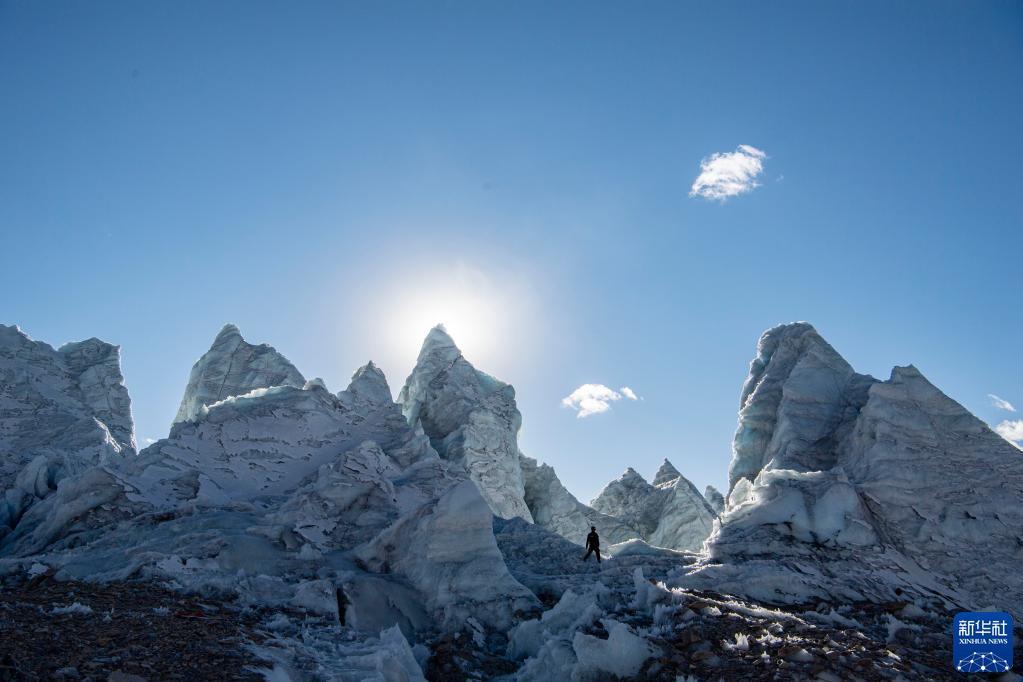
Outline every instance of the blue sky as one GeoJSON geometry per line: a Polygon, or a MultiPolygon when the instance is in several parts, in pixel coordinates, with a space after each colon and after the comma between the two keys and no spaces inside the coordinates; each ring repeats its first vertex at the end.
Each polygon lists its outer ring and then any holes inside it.
{"type": "Polygon", "coordinates": [[[1020,161],[1023,156],[1023,7],[1012,2],[678,3],[34,3],[0,1],[0,319],[52,344],[94,336],[120,344],[140,440],[165,436],[193,363],[225,322],[235,322],[250,341],[272,343],[303,370],[338,391],[365,360],[379,361],[396,394],[431,323],[445,320],[471,362],[516,386],[524,422],[521,444],[526,453],[554,465],[568,488],[586,501],[630,464],[649,477],[666,456],[698,485],[724,485],[740,389],[759,334],[776,323],[808,319],[858,370],[886,378],[892,365],[914,363],[935,383],[991,424],[1020,417],[991,404],[989,392],[1023,405],[1020,161]],[[688,195],[704,158],[748,145],[766,153],[756,189],[721,202],[688,195]],[[580,419],[560,401],[585,382],[632,387],[642,400],[618,400],[607,412],[580,419]]]}

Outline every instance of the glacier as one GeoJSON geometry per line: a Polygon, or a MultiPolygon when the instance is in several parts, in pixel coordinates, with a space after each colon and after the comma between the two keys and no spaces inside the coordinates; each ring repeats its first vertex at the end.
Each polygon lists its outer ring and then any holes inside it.
{"type": "Polygon", "coordinates": [[[442,457],[460,464],[467,470],[495,514],[505,518],[519,517],[531,521],[532,515],[524,501],[525,493],[516,438],[521,424],[521,416],[515,404],[513,388],[474,368],[464,357],[444,328],[439,325],[430,331],[423,345],[415,367],[402,388],[398,400],[408,421],[421,424],[433,446],[442,457]]]}
{"type": "Polygon", "coordinates": [[[31,338],[15,326],[0,325],[0,492],[0,547],[19,523],[24,514],[58,487],[61,482],[94,466],[134,455],[136,450],[130,398],[120,370],[119,348],[95,339],[66,344],[57,349],[31,338]]]}
{"type": "Polygon", "coordinates": [[[630,466],[621,477],[607,485],[590,504],[594,509],[621,520],[635,530],[635,537],[655,546],[679,550],[699,550],[711,531],[715,512],[691,482],[684,476],[665,458],[651,484],[630,466]]]}
{"type": "Polygon", "coordinates": [[[774,602],[796,602],[810,599],[885,600],[912,593],[975,609],[997,604],[1016,614],[1023,610],[1023,575],[1014,568],[1023,558],[1023,464],[1017,449],[933,385],[915,367],[895,367],[885,382],[858,373],[806,322],[773,327],[762,336],[741,395],[740,412],[729,469],[730,489],[726,506],[707,543],[707,560],[683,582],[690,585],[717,585],[719,589],[774,602]]]}
{"type": "MultiPolygon", "coordinates": [[[[703,494],[666,458],[650,482],[630,467],[586,506],[565,489],[553,468],[519,451],[521,419],[513,387],[473,367],[441,326],[431,330],[396,402],[383,372],[372,361],[355,371],[347,388],[332,394],[321,379],[308,380],[272,346],[248,344],[234,325],[226,325],[193,368],[168,436],[138,452],[117,347],[94,339],[53,348],[12,327],[0,326],[0,578],[9,591],[43,580],[74,586],[77,581],[164,585],[257,614],[269,636],[247,645],[265,679],[405,680],[467,678],[514,680],[688,679],[824,675],[824,679],[939,677],[948,619],[955,610],[1001,607],[1023,619],[1023,462],[1017,450],[910,366],[894,368],[886,381],[857,373],[807,322],[772,327],[762,336],[741,393],[726,495],[709,486],[703,494]],[[606,561],[582,563],[582,541],[591,524],[601,533],[606,561]]],[[[102,618],[98,609],[82,602],[77,618],[102,618]]]]}

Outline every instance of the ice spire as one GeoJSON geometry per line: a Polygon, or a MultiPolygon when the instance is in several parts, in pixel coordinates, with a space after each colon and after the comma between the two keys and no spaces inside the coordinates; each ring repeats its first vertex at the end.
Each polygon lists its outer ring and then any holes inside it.
{"type": "Polygon", "coordinates": [[[209,405],[229,397],[247,393],[255,389],[286,385],[302,388],[305,383],[304,377],[283,355],[267,344],[255,345],[247,343],[236,326],[232,324],[226,324],[217,335],[210,349],[194,365],[174,423],[195,419],[199,414],[203,405],[209,405]]]}
{"type": "Polygon", "coordinates": [[[653,485],[658,486],[662,484],[667,483],[678,478],[681,474],[667,458],[664,459],[653,480],[653,485]]]}
{"type": "Polygon", "coordinates": [[[384,373],[371,361],[355,372],[346,392],[372,403],[394,402],[384,373]]]}

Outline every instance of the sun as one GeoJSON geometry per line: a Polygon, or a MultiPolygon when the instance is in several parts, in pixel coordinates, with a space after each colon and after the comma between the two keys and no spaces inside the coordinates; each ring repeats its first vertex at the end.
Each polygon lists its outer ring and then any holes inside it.
{"type": "Polygon", "coordinates": [[[523,331],[529,324],[529,296],[516,278],[489,274],[478,268],[460,264],[443,270],[429,272],[415,271],[391,281],[383,290],[373,306],[372,334],[379,340],[377,346],[381,361],[407,373],[415,363],[421,345],[429,330],[442,323],[468,360],[478,366],[495,372],[507,367],[511,359],[520,360],[523,331]]]}

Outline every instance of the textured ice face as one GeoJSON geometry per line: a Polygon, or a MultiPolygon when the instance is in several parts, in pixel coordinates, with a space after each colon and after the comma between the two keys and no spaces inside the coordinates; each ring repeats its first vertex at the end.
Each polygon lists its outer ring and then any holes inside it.
{"type": "Polygon", "coordinates": [[[720,514],[724,510],[725,502],[723,495],[712,485],[707,485],[704,492],[704,497],[710,507],[716,514],[720,514]]]}
{"type": "Polygon", "coordinates": [[[666,459],[654,479],[661,482],[656,486],[649,483],[631,467],[620,477],[608,484],[591,504],[596,510],[620,520],[636,531],[636,536],[655,546],[678,550],[699,550],[711,530],[714,513],[695,487],[666,459]]]}
{"type": "Polygon", "coordinates": [[[321,466],[334,464],[339,456],[370,440],[397,459],[396,466],[408,466],[420,458],[436,455],[405,421],[397,405],[382,396],[390,394],[380,370],[364,368],[356,373],[352,389],[335,396],[315,382],[304,388],[284,386],[255,390],[202,407],[196,420],[175,424],[169,436],[148,447],[125,475],[139,492],[133,494],[159,507],[188,500],[208,504],[224,504],[282,494],[295,489],[304,479],[317,473],[321,466]],[[182,483],[195,481],[192,489],[182,483]]]}
{"type": "Polygon", "coordinates": [[[739,423],[734,439],[732,460],[729,469],[729,493],[741,477],[752,481],[763,467],[773,460],[773,467],[806,470],[826,468],[835,463],[835,439],[841,437],[865,400],[872,378],[856,374],[845,360],[807,322],[774,327],[762,335],[741,395],[739,423]]]}
{"type": "Polygon", "coordinates": [[[121,372],[119,348],[94,338],[84,341],[65,344],[58,351],[80,391],[82,399],[94,416],[102,422],[125,453],[134,452],[136,448],[130,398],[121,372]]]}
{"type": "Polygon", "coordinates": [[[682,475],[673,464],[669,460],[665,458],[655,475],[652,484],[654,487],[670,483],[682,475]]]}
{"type": "Polygon", "coordinates": [[[955,587],[974,595],[978,607],[1002,602],[1023,617],[1023,573],[1016,569],[1023,557],[1023,458],[1019,450],[992,431],[988,426],[929,382],[914,366],[894,368],[888,381],[871,385],[868,398],[847,436],[839,444],[839,460],[866,506],[890,541],[927,569],[950,574],[955,587]]]}
{"type": "Polygon", "coordinates": [[[228,323],[218,334],[209,350],[194,364],[174,423],[193,420],[200,416],[202,408],[230,397],[246,394],[253,390],[281,386],[304,387],[305,380],[299,371],[282,355],[269,345],[254,345],[247,343],[234,325],[228,323]]]}
{"type": "Polygon", "coordinates": [[[372,361],[355,372],[347,389],[338,396],[344,398],[346,392],[353,400],[375,405],[394,405],[396,410],[398,408],[394,401],[384,374],[372,361]]]}
{"type": "Polygon", "coordinates": [[[539,604],[535,596],[509,575],[493,534],[491,512],[474,483],[466,481],[451,488],[436,501],[405,517],[356,553],[359,561],[371,571],[399,575],[424,594],[427,608],[448,628],[456,629],[471,615],[489,626],[506,629],[512,625],[515,611],[538,610],[539,604]]]}
{"type": "Polygon", "coordinates": [[[703,497],[691,482],[680,476],[659,488],[665,495],[660,509],[658,525],[646,540],[652,545],[671,549],[699,551],[711,531],[714,517],[714,513],[703,497]]]}
{"type": "Polygon", "coordinates": [[[559,480],[553,468],[545,464],[538,464],[536,460],[521,455],[521,462],[525,491],[525,500],[532,514],[535,523],[579,545],[583,545],[592,525],[596,527],[604,543],[612,544],[638,537],[640,532],[619,519],[600,512],[583,504],[572,495],[559,480]]]}
{"type": "Polygon", "coordinates": [[[393,481],[401,472],[397,465],[374,441],[365,441],[359,446],[343,454],[330,464],[321,465],[313,475],[281,505],[278,512],[271,517],[274,523],[284,525],[282,531],[292,534],[320,552],[342,549],[350,549],[369,540],[399,517],[399,508],[396,489],[393,481]]]}
{"type": "Polygon", "coordinates": [[[421,350],[416,366],[400,392],[399,402],[410,424],[419,423],[441,456],[464,467],[495,514],[504,518],[520,517],[532,522],[532,515],[526,503],[517,439],[522,418],[516,406],[513,388],[476,369],[465,359],[443,327],[438,326],[429,333],[421,350]]]}
{"type": "Polygon", "coordinates": [[[56,351],[47,344],[32,340],[16,327],[0,325],[0,540],[10,531],[29,507],[55,490],[62,480],[101,462],[134,454],[135,449],[130,400],[120,371],[118,348],[94,339],[68,344],[56,351]]]}
{"type": "Polygon", "coordinates": [[[1020,614],[1023,609],[1023,578],[1017,569],[1023,538],[1023,460],[1016,449],[930,383],[914,367],[896,367],[884,383],[856,373],[808,324],[801,323],[773,328],[762,337],[744,389],[731,466],[731,494],[719,527],[707,541],[711,557],[721,568],[711,567],[701,578],[759,598],[793,601],[826,595],[857,599],[892,599],[894,587],[947,595],[950,600],[980,608],[997,602],[1020,614]]]}
{"type": "Polygon", "coordinates": [[[620,477],[606,486],[597,497],[591,501],[591,506],[598,511],[621,519],[639,532],[639,537],[646,538],[656,530],[660,514],[660,508],[666,495],[647,482],[638,472],[629,467],[620,477]]]}

